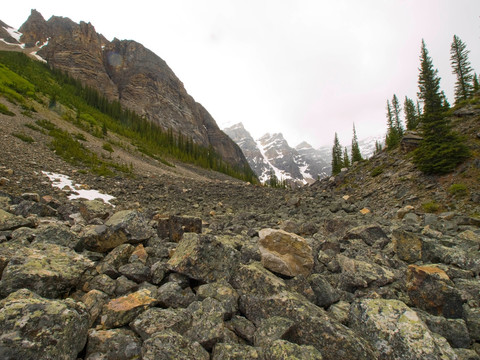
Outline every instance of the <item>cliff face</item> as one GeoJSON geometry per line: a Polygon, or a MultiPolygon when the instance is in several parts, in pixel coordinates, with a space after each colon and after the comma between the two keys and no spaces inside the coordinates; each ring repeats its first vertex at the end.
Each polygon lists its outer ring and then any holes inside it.
{"type": "Polygon", "coordinates": [[[65,71],[86,84],[99,90],[110,100],[119,100],[122,105],[146,117],[151,121],[158,124],[165,129],[171,128],[177,133],[192,137],[195,142],[204,146],[211,146],[231,165],[241,167],[249,165],[238,146],[221,131],[210,114],[187,93],[182,83],[162,59],[139,43],[132,41],[114,39],[110,42],[95,31],[94,27],[89,23],[82,22],[78,24],[67,18],[53,16],[47,22],[38,11],[32,10],[31,15],[19,30],[22,34],[21,42],[30,47],[44,45],[37,53],[52,66],[65,71]]]}

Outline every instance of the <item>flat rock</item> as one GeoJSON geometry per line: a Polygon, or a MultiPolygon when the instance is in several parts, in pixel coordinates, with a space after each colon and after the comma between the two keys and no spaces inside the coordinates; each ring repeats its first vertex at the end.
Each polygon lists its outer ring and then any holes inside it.
{"type": "Polygon", "coordinates": [[[272,271],[288,276],[294,276],[301,275],[308,276],[312,271],[314,262],[313,258],[312,249],[303,238],[295,234],[286,232],[282,230],[277,230],[268,228],[260,230],[259,235],[259,247],[263,266],[272,271]]]}
{"type": "Polygon", "coordinates": [[[167,329],[155,334],[144,342],[142,348],[142,360],[156,360],[160,359],[165,360],[209,360],[211,355],[197,342],[193,342],[172,330],[167,329]]]}
{"type": "Polygon", "coordinates": [[[169,308],[165,309],[155,307],[149,309],[142,313],[130,323],[130,327],[145,340],[149,338],[156,333],[169,329],[181,334],[184,334],[191,327],[192,319],[191,313],[185,309],[182,308],[174,309],[169,308]]]}
{"type": "Polygon", "coordinates": [[[117,212],[108,219],[105,224],[111,228],[113,232],[121,231],[126,234],[129,243],[138,243],[146,240],[150,238],[154,235],[154,230],[146,218],[145,215],[135,210],[125,210],[117,212]]]}
{"type": "Polygon", "coordinates": [[[123,329],[97,330],[91,328],[88,334],[88,340],[85,360],[95,360],[99,359],[106,360],[125,360],[140,359],[142,343],[140,339],[133,331],[121,328],[123,329]]]}
{"type": "Polygon", "coordinates": [[[0,208],[0,231],[14,230],[23,227],[35,227],[35,222],[33,218],[26,218],[22,216],[17,216],[6,211],[0,208]]]}

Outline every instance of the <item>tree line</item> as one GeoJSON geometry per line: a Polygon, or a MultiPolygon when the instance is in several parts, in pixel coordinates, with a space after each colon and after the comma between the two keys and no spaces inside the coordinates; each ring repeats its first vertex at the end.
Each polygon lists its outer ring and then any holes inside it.
{"type": "MultiPolygon", "coordinates": [[[[385,143],[387,150],[392,150],[399,146],[406,131],[417,131],[423,138],[418,147],[413,153],[413,161],[420,170],[427,174],[443,174],[453,171],[457,165],[469,158],[470,152],[462,137],[452,129],[452,125],[448,113],[450,106],[443,90],[440,89],[440,78],[426,47],[426,43],[422,39],[418,80],[418,99],[414,100],[405,96],[403,106],[404,122],[401,117],[402,107],[399,98],[394,94],[391,100],[387,100],[386,110],[387,128],[385,143]]],[[[480,92],[478,77],[472,68],[468,57],[469,51],[464,43],[458,36],[454,35],[450,50],[450,60],[452,71],[456,76],[454,95],[455,106],[471,99],[480,92]]],[[[350,163],[346,152],[342,153],[336,132],[332,152],[332,175],[338,174],[343,167],[348,167],[350,163]]],[[[376,152],[382,151],[382,143],[376,142],[376,152]]],[[[352,143],[352,159],[353,157],[353,143],[356,139],[355,128],[352,143]]]]}

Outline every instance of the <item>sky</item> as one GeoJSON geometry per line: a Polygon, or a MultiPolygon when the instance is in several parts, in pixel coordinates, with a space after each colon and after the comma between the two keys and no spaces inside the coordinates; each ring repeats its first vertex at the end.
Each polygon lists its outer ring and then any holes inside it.
{"type": "Polygon", "coordinates": [[[164,59],[183,83],[187,91],[209,111],[221,129],[241,121],[255,139],[269,133],[281,132],[292,147],[305,140],[315,147],[332,145],[336,131],[343,146],[351,143],[353,123],[359,139],[386,133],[386,101],[395,94],[403,102],[405,95],[416,100],[420,49],[423,38],[441,80],[440,84],[452,104],[455,79],[450,64],[450,47],[454,34],[467,44],[471,66],[480,73],[480,0],[224,0],[90,1],[24,0],[3,4],[0,19],[17,30],[35,8],[48,20],[52,15],[67,17],[75,21],[91,22],[97,31],[111,41],[114,37],[138,41],[164,59]]]}

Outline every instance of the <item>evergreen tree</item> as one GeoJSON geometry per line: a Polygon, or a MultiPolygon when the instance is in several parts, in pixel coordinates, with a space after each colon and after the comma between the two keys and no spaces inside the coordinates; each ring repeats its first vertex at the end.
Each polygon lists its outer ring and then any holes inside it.
{"type": "Polygon", "coordinates": [[[417,128],[419,120],[419,115],[418,115],[416,107],[412,99],[409,99],[406,95],[404,105],[404,111],[406,122],[406,126],[407,130],[414,130],[417,128]]]}
{"type": "Polygon", "coordinates": [[[414,153],[414,161],[420,170],[428,174],[441,174],[450,172],[460,163],[469,157],[469,150],[463,143],[461,138],[457,134],[452,131],[450,122],[448,118],[444,116],[444,111],[442,95],[440,88],[440,79],[426,48],[425,42],[422,39],[421,57],[420,55],[421,64],[418,84],[419,88],[418,96],[423,101],[424,107],[424,112],[422,118],[423,139],[419,146],[414,153]]]}
{"type": "Polygon", "coordinates": [[[394,127],[398,137],[401,138],[403,135],[404,131],[401,120],[400,115],[401,111],[401,107],[397,97],[394,93],[392,100],[392,109],[394,120],[394,127]]]}
{"type": "Polygon", "coordinates": [[[399,145],[401,138],[401,136],[397,127],[397,125],[392,107],[390,104],[389,100],[387,100],[387,133],[385,141],[385,143],[388,149],[393,149],[399,145]]]}
{"type": "Polygon", "coordinates": [[[442,106],[444,110],[445,111],[446,111],[450,109],[450,103],[449,103],[447,98],[444,92],[444,91],[441,92],[442,100],[442,106]]]}
{"type": "Polygon", "coordinates": [[[363,159],[359,148],[358,141],[356,133],[355,125],[353,125],[353,136],[352,140],[351,157],[352,164],[357,161],[362,161],[363,159]]]}
{"type": "Polygon", "coordinates": [[[341,170],[343,166],[342,152],[342,148],[338,139],[338,137],[337,133],[335,133],[334,144],[332,150],[332,175],[337,175],[341,170]]]}
{"type": "Polygon", "coordinates": [[[377,154],[381,152],[382,150],[382,145],[380,141],[376,140],[375,145],[375,152],[373,153],[377,154]]]}
{"type": "Polygon", "coordinates": [[[343,167],[345,168],[349,168],[351,164],[350,165],[350,160],[348,155],[348,151],[346,147],[344,148],[343,159],[343,167]]]}
{"type": "Polygon", "coordinates": [[[469,50],[466,49],[466,44],[461,41],[460,38],[454,35],[450,50],[451,58],[451,63],[453,71],[457,78],[455,85],[455,103],[469,98],[472,93],[472,84],[473,76],[471,67],[468,58],[469,50]]]}
{"type": "Polygon", "coordinates": [[[473,92],[474,94],[478,94],[478,93],[480,89],[480,87],[477,75],[478,74],[474,74],[473,81],[473,92]]]}

